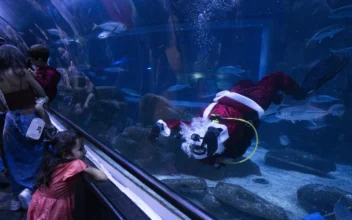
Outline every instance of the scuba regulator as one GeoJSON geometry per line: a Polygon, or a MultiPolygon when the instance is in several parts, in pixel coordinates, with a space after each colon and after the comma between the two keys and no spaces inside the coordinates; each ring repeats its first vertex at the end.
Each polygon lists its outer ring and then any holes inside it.
{"type": "Polygon", "coordinates": [[[207,152],[207,157],[211,156],[217,151],[218,141],[218,137],[223,130],[219,128],[211,127],[209,127],[204,137],[199,136],[201,135],[195,134],[195,133],[191,135],[191,139],[196,142],[200,142],[202,140],[201,144],[200,145],[192,144],[191,147],[192,152],[197,155],[203,155],[207,152]]]}

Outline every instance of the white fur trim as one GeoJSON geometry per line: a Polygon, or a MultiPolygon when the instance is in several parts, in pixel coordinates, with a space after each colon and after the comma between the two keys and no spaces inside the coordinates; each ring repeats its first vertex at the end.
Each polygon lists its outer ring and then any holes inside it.
{"type": "Polygon", "coordinates": [[[208,118],[205,119],[197,117],[195,117],[194,119],[193,117],[191,124],[187,125],[188,124],[181,123],[181,129],[180,133],[182,136],[184,140],[181,147],[184,152],[190,157],[192,157],[202,159],[206,157],[207,153],[201,156],[197,156],[193,155],[191,148],[192,144],[200,145],[202,140],[200,141],[193,141],[191,137],[194,133],[198,134],[203,138],[207,130],[208,126],[211,122],[208,118]]]}
{"type": "Polygon", "coordinates": [[[163,125],[164,130],[161,130],[161,134],[160,132],[161,135],[166,137],[170,136],[171,132],[170,128],[168,128],[167,124],[162,120],[158,120],[157,123],[159,123],[163,125]]]}
{"type": "Polygon", "coordinates": [[[214,102],[209,105],[208,106],[204,111],[203,116],[204,119],[208,118],[209,115],[211,111],[217,103],[215,102],[214,102]]]}
{"type": "Polygon", "coordinates": [[[216,96],[213,101],[215,102],[213,103],[211,103],[205,110],[203,114],[203,118],[207,118],[209,115],[211,111],[217,103],[218,100],[224,97],[227,97],[236,101],[258,112],[258,115],[260,119],[264,114],[265,113],[262,107],[254,101],[253,100],[249,98],[234,92],[230,92],[226,90],[224,91],[222,91],[216,94],[216,96]]]}

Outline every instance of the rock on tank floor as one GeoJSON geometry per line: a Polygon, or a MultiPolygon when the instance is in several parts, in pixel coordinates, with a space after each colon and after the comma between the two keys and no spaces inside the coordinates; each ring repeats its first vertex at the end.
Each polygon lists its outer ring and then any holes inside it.
{"type": "MultiPolygon", "coordinates": [[[[259,177],[253,175],[243,178],[227,178],[221,181],[226,183],[237,184],[252,192],[257,194],[272,203],[285,209],[290,219],[300,219],[308,214],[299,204],[297,198],[297,191],[299,187],[308,184],[321,184],[338,188],[352,193],[352,167],[344,165],[336,164],[337,170],[330,173],[331,178],[326,178],[294,171],[291,171],[273,167],[264,163],[264,156],[268,150],[259,147],[251,159],[254,162],[260,167],[262,173],[262,177],[268,180],[269,184],[265,185],[256,183],[251,180],[259,177]]],[[[156,175],[157,179],[185,178],[189,178],[193,176],[179,174],[181,175],[167,176],[156,175]]],[[[218,181],[214,181],[206,180],[209,187],[214,187],[218,181]]],[[[247,156],[252,152],[253,148],[251,146],[248,150],[245,156],[247,156]]],[[[232,165],[235,170],[237,165],[232,165]]]]}

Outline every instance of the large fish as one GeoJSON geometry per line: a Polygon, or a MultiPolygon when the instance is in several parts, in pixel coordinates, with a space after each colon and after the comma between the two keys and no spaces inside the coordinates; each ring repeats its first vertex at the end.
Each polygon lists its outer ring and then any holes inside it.
{"type": "Polygon", "coordinates": [[[305,128],[311,130],[316,130],[324,128],[328,126],[328,124],[324,123],[320,123],[316,124],[310,123],[312,124],[308,124],[305,128]]]}
{"type": "Polygon", "coordinates": [[[53,29],[48,29],[47,32],[52,35],[56,36],[60,36],[60,32],[56,29],[52,28],[53,29]]]}
{"type": "Polygon", "coordinates": [[[99,25],[95,24],[93,24],[93,30],[97,29],[95,28],[100,28],[105,31],[111,32],[117,34],[123,32],[127,30],[127,28],[123,23],[119,22],[114,22],[110,21],[99,25]]]}
{"type": "Polygon", "coordinates": [[[73,43],[78,43],[79,45],[80,41],[79,39],[74,39],[68,38],[66,39],[61,39],[54,42],[54,44],[63,45],[69,45],[73,43]]]}
{"type": "Polygon", "coordinates": [[[306,45],[307,46],[313,41],[319,41],[320,44],[322,40],[326,38],[331,38],[337,33],[342,31],[345,27],[346,26],[342,25],[338,24],[339,25],[334,25],[324,28],[319,31],[310,39],[308,41],[306,45]]]}
{"type": "Polygon", "coordinates": [[[240,75],[246,72],[242,68],[238,66],[225,66],[223,67],[219,67],[221,68],[217,69],[217,73],[219,74],[230,75],[240,75]]]}
{"type": "Polygon", "coordinates": [[[260,119],[263,121],[267,123],[277,123],[281,121],[283,119],[281,119],[277,117],[276,116],[275,112],[274,114],[269,115],[265,115],[260,119]]]}
{"type": "Polygon", "coordinates": [[[276,113],[276,117],[281,119],[291,121],[293,124],[297,121],[309,121],[313,123],[315,123],[311,121],[327,116],[333,112],[333,108],[334,106],[331,107],[327,110],[322,109],[309,105],[297,105],[299,106],[294,106],[281,109],[276,113]]]}
{"type": "Polygon", "coordinates": [[[333,19],[348,18],[352,18],[352,5],[348,5],[348,6],[341,7],[336,9],[332,11],[331,12],[329,16],[329,18],[333,19]]]}
{"type": "Polygon", "coordinates": [[[113,72],[117,73],[121,72],[125,72],[127,70],[117,67],[111,67],[107,68],[104,68],[104,71],[109,72],[113,72]]]}
{"type": "Polygon", "coordinates": [[[336,105],[331,106],[329,110],[333,116],[337,116],[342,117],[340,116],[344,115],[345,111],[345,106],[342,104],[334,104],[336,105]]]}
{"type": "Polygon", "coordinates": [[[112,32],[108,31],[104,31],[102,32],[98,35],[99,40],[100,39],[105,39],[109,37],[114,35],[112,32]]]}
{"type": "Polygon", "coordinates": [[[338,55],[347,56],[347,57],[352,56],[352,47],[347,47],[349,48],[344,48],[336,50],[330,49],[331,52],[338,55]]]}
{"type": "Polygon", "coordinates": [[[187,85],[179,84],[175,84],[177,85],[174,85],[168,88],[167,91],[172,92],[179,91],[190,87],[187,85]]]}
{"type": "Polygon", "coordinates": [[[266,111],[265,109],[265,116],[275,114],[279,109],[283,107],[287,107],[288,106],[287,104],[283,104],[277,105],[272,104],[266,111]]]}
{"type": "Polygon", "coordinates": [[[141,95],[137,92],[133,90],[125,88],[121,88],[122,91],[127,94],[131,96],[137,97],[141,97],[141,95]]]}
{"type": "Polygon", "coordinates": [[[134,59],[128,58],[124,56],[124,57],[121,58],[121,59],[114,62],[113,65],[119,65],[125,63],[126,63],[133,60],[134,59]]]}
{"type": "Polygon", "coordinates": [[[339,100],[337,98],[326,95],[315,95],[317,96],[313,96],[309,98],[310,103],[311,102],[318,103],[328,103],[332,102],[337,101],[339,100]]]}

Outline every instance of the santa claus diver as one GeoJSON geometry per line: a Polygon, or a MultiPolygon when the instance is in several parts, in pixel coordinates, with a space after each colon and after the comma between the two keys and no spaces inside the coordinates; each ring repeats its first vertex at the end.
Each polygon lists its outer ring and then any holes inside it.
{"type": "Polygon", "coordinates": [[[169,121],[158,120],[152,128],[148,139],[156,142],[160,134],[164,136],[170,136],[171,130],[177,130],[179,135],[182,139],[182,150],[189,156],[203,163],[214,166],[218,168],[227,163],[239,163],[249,159],[254,152],[248,157],[241,161],[225,162],[224,158],[228,158],[232,160],[240,158],[247,150],[251,143],[255,135],[258,143],[257,129],[260,123],[260,119],[264,114],[265,110],[273,103],[277,104],[279,91],[287,95],[292,96],[296,100],[301,100],[305,99],[327,82],[333,78],[346,67],[349,61],[347,58],[341,58],[335,55],[332,55],[322,60],[307,74],[306,79],[313,80],[310,84],[300,86],[289,76],[281,72],[272,73],[264,77],[256,84],[246,80],[240,81],[228,91],[222,91],[217,94],[212,103],[202,110],[199,116],[194,118],[191,122],[184,122],[177,120],[167,120],[169,121]],[[319,74],[319,78],[313,75],[319,74]]]}

